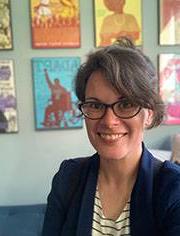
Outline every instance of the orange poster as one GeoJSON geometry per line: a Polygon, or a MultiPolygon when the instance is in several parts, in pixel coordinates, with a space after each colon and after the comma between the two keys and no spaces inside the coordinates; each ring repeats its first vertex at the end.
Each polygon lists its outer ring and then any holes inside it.
{"type": "Polygon", "coordinates": [[[142,45],[142,36],[141,13],[141,0],[94,0],[95,22],[95,41],[96,47],[101,46],[106,46],[111,44],[117,39],[123,36],[125,36],[133,40],[136,45],[142,45]]]}
{"type": "Polygon", "coordinates": [[[31,14],[32,41],[32,47],[35,48],[76,48],[80,47],[80,28],[79,5],[79,0],[30,0],[31,14]]]}

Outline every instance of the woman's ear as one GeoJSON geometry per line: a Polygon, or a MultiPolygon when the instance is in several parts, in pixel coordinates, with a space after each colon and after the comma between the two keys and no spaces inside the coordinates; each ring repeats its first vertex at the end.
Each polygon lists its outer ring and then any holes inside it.
{"type": "Polygon", "coordinates": [[[153,110],[149,109],[146,109],[145,115],[146,113],[144,123],[144,128],[148,128],[152,123],[154,116],[154,114],[153,110]]]}

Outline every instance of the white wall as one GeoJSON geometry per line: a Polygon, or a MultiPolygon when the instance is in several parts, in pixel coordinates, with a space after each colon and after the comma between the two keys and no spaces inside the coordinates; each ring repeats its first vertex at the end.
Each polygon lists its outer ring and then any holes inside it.
{"type": "MultiPolygon", "coordinates": [[[[53,175],[57,171],[62,160],[69,157],[82,156],[88,155],[94,151],[89,144],[86,134],[85,129],[50,131],[36,131],[34,127],[33,92],[32,86],[31,65],[30,61],[32,57],[63,56],[80,56],[83,61],[84,56],[88,51],[94,47],[93,4],[91,0],[80,0],[81,10],[81,48],[77,49],[57,49],[37,50],[31,48],[30,20],[29,13],[29,1],[11,0],[12,9],[13,27],[14,49],[10,51],[0,51],[0,59],[14,59],[15,65],[15,72],[18,108],[19,120],[19,132],[16,134],[0,134],[0,205],[13,204],[44,203],[50,189],[50,185],[53,175]]],[[[143,49],[152,59],[157,66],[157,55],[161,52],[165,52],[180,51],[179,47],[159,47],[157,41],[157,0],[144,0],[143,9],[143,36],[144,42],[143,49]]],[[[157,147],[172,134],[176,133],[180,126],[162,126],[159,128],[148,132],[145,137],[146,142],[149,147],[157,147]]]]}

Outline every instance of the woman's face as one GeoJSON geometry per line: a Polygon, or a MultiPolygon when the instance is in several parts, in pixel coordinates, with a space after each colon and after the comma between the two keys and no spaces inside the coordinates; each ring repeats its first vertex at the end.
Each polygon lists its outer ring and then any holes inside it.
{"type": "Polygon", "coordinates": [[[122,11],[122,7],[123,8],[125,4],[125,0],[104,0],[104,4],[107,8],[108,10],[119,13],[123,12],[122,11]]]}
{"type": "MultiPolygon", "coordinates": [[[[144,127],[150,123],[152,115],[152,111],[146,109],[142,109],[135,117],[128,119],[122,119],[117,117],[113,112],[111,108],[108,108],[105,113],[104,117],[98,120],[92,120],[85,117],[85,121],[88,135],[90,141],[93,146],[97,151],[101,158],[110,159],[120,159],[137,155],[140,157],[142,150],[142,144],[144,127]]],[[[112,86],[109,82],[105,80],[103,74],[97,71],[93,73],[88,81],[86,88],[85,95],[85,101],[96,101],[104,103],[109,104],[113,103],[117,101],[122,97],[112,86]]]]}

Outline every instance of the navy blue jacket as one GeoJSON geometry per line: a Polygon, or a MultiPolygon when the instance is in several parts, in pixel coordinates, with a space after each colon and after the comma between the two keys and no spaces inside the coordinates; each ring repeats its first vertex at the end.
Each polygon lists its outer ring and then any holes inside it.
{"type": "MultiPolygon", "coordinates": [[[[156,160],[146,148],[143,148],[137,179],[131,195],[130,212],[130,228],[131,236],[180,236],[180,167],[168,161],[165,161],[158,172],[155,177],[155,166],[156,160]]],[[[54,177],[53,179],[51,192],[48,197],[48,201],[43,230],[43,236],[90,236],[91,234],[94,201],[99,165],[99,157],[97,153],[91,157],[82,159],[81,158],[66,160],[61,164],[60,169],[54,177]]]]}

